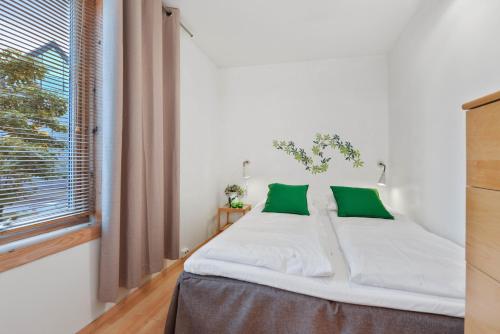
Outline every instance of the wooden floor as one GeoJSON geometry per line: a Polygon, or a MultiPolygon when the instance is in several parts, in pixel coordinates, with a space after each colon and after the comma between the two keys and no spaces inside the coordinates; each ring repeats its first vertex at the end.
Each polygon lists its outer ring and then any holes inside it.
{"type": "Polygon", "coordinates": [[[84,334],[91,333],[104,334],[117,333],[152,334],[163,333],[167,312],[177,279],[183,269],[183,261],[179,261],[165,270],[152,280],[126,298],[107,312],[79,332],[77,334],[84,334]]]}

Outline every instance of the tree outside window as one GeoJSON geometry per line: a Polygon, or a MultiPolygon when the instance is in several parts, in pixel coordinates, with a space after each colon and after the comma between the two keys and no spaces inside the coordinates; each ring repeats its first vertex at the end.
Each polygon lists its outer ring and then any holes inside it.
{"type": "Polygon", "coordinates": [[[36,197],[30,196],[37,192],[38,184],[67,178],[67,160],[59,157],[69,155],[68,146],[68,141],[60,139],[68,134],[68,124],[60,119],[68,113],[68,97],[61,94],[43,84],[50,73],[48,66],[37,57],[11,48],[0,50],[0,217],[4,217],[0,224],[0,228],[14,223],[20,212],[19,207],[25,205],[28,212],[36,197]],[[17,208],[11,216],[7,212],[9,205],[17,208]]]}

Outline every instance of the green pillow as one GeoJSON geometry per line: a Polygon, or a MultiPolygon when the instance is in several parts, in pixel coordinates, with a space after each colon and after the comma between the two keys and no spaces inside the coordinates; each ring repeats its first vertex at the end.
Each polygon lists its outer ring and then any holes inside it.
{"type": "Polygon", "coordinates": [[[286,213],[302,215],[310,215],[308,208],[307,197],[308,185],[290,185],[275,183],[267,185],[269,189],[265,206],[262,212],[286,213]]]}
{"type": "Polygon", "coordinates": [[[347,187],[335,186],[330,186],[337,204],[339,217],[367,217],[371,218],[394,219],[394,218],[386,209],[381,201],[377,189],[347,187]]]}

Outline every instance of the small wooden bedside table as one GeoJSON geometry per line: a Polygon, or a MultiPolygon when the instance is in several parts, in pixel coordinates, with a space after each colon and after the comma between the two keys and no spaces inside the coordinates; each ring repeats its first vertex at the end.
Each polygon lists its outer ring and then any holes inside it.
{"type": "Polygon", "coordinates": [[[251,210],[252,206],[248,204],[244,204],[243,208],[232,208],[227,206],[221,207],[218,210],[218,231],[221,232],[232,224],[232,222],[230,222],[230,214],[235,213],[240,213],[244,215],[251,210]],[[226,213],[226,223],[223,228],[221,225],[221,214],[224,214],[222,213],[226,213]]]}

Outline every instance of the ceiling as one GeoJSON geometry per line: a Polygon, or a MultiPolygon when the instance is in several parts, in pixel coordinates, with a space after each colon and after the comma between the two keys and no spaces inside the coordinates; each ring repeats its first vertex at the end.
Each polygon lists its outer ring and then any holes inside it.
{"type": "Polygon", "coordinates": [[[420,0],[311,0],[307,1],[287,0],[163,0],[164,4],[181,9],[182,22],[195,34],[194,41],[219,67],[227,67],[278,63],[319,59],[362,56],[386,53],[391,47],[417,8],[420,0]]]}

